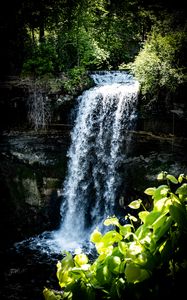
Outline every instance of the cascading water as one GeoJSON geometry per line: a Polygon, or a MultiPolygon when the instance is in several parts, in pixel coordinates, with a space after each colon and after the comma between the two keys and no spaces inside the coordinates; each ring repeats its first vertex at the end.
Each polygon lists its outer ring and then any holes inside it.
{"type": "Polygon", "coordinates": [[[91,231],[97,227],[103,230],[102,225],[105,217],[114,215],[119,198],[120,187],[122,183],[123,164],[126,158],[130,148],[131,132],[134,126],[136,118],[136,111],[139,87],[139,83],[130,75],[125,72],[100,72],[91,75],[96,86],[86,91],[78,99],[78,106],[77,115],[74,128],[71,135],[72,141],[68,154],[69,160],[68,168],[63,190],[61,212],[61,225],[58,231],[47,232],[17,244],[17,248],[27,245],[27,247],[47,253],[58,253],[64,250],[72,251],[77,248],[83,248],[87,243],[87,251],[89,247],[88,242],[91,231]]]}
{"type": "Polygon", "coordinates": [[[133,127],[136,114],[136,110],[139,86],[138,82],[125,72],[104,72],[91,74],[96,86],[85,92],[78,99],[78,110],[74,128],[72,132],[72,142],[68,154],[69,160],[67,176],[64,183],[63,196],[63,201],[61,209],[62,220],[60,229],[53,235],[57,242],[63,248],[68,246],[73,247],[80,243],[88,237],[93,227],[100,226],[105,218],[114,214],[116,204],[117,196],[122,179],[120,175],[121,166],[129,149],[130,131],[133,127]]]}

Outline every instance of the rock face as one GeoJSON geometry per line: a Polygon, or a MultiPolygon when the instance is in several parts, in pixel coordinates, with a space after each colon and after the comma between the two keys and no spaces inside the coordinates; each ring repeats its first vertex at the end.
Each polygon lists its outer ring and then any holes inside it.
{"type": "Polygon", "coordinates": [[[23,239],[24,237],[57,227],[60,220],[59,208],[61,200],[61,195],[62,183],[65,175],[66,165],[66,157],[67,147],[69,143],[69,132],[65,129],[57,133],[53,132],[40,134],[30,132],[17,132],[1,135],[0,152],[1,161],[0,168],[1,194],[1,208],[0,212],[1,228],[1,236],[6,240],[13,241],[23,239]],[[9,232],[8,237],[6,232],[9,232]]]}

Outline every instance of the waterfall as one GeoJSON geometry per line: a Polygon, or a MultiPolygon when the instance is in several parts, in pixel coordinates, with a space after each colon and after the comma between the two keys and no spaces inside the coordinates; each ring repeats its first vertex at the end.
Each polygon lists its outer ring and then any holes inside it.
{"type": "Polygon", "coordinates": [[[54,235],[55,239],[63,248],[69,245],[75,246],[79,242],[86,239],[94,227],[100,226],[105,218],[114,214],[118,195],[122,179],[121,175],[123,162],[129,150],[130,140],[130,132],[133,128],[135,122],[139,85],[137,81],[130,75],[125,72],[102,72],[90,74],[95,83],[94,87],[86,91],[77,99],[78,103],[77,115],[71,137],[71,145],[68,152],[69,163],[63,190],[61,213],[62,219],[60,229],[54,235]]]}

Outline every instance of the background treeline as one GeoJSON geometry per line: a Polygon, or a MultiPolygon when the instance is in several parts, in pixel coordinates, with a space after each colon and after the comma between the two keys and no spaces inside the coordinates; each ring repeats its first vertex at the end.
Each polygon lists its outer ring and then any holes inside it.
{"type": "MultiPolygon", "coordinates": [[[[68,73],[75,85],[84,72],[88,70],[115,69],[130,68],[135,74],[143,85],[143,94],[150,90],[155,93],[155,89],[163,86],[173,90],[178,83],[184,82],[186,64],[185,55],[187,47],[186,28],[186,15],[183,1],[175,1],[133,0],[35,0],[18,0],[11,3],[7,0],[0,12],[1,18],[0,24],[2,41],[1,48],[1,72],[3,77],[7,75],[19,75],[36,77],[49,76],[58,77],[63,73],[68,73]]],[[[65,88],[71,88],[71,84],[65,88]]]]}

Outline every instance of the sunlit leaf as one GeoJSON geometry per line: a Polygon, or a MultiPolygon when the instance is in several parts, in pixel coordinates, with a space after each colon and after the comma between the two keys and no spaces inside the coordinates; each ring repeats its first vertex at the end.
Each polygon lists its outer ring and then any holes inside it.
{"type": "Polygon", "coordinates": [[[62,300],[61,295],[56,295],[53,291],[46,288],[43,290],[43,294],[45,298],[45,300],[61,300],[61,298],[62,300]]]}
{"type": "Polygon", "coordinates": [[[128,216],[130,220],[134,221],[132,222],[137,222],[138,220],[136,217],[129,214],[128,216]]]}
{"type": "Polygon", "coordinates": [[[147,211],[142,211],[138,213],[138,215],[140,219],[144,224],[145,220],[146,216],[150,213],[147,211]]]}
{"type": "Polygon", "coordinates": [[[156,228],[155,226],[155,238],[158,240],[167,233],[170,228],[172,223],[172,219],[170,215],[169,217],[168,217],[163,221],[165,222],[161,224],[161,226],[156,228]]]}
{"type": "Polygon", "coordinates": [[[156,188],[154,187],[149,187],[151,188],[147,188],[144,192],[145,194],[150,195],[154,195],[154,194],[156,190],[156,188]]]}
{"type": "Polygon", "coordinates": [[[160,186],[156,189],[156,190],[154,194],[154,200],[158,200],[164,197],[166,197],[170,189],[169,188],[167,185],[162,185],[160,186]]]}
{"type": "Polygon", "coordinates": [[[187,196],[187,183],[182,184],[176,191],[176,194],[178,194],[180,199],[182,200],[186,200],[187,196]]]}
{"type": "Polygon", "coordinates": [[[162,226],[166,220],[167,218],[167,216],[163,214],[161,214],[154,222],[152,225],[152,227],[154,232],[155,234],[155,232],[158,228],[162,227],[162,226]]]}
{"type": "Polygon", "coordinates": [[[108,263],[109,269],[112,273],[116,274],[120,273],[120,267],[122,262],[121,261],[120,257],[118,256],[110,256],[108,260],[108,263]]]}
{"type": "Polygon", "coordinates": [[[74,260],[77,266],[81,266],[88,263],[88,258],[86,254],[82,253],[75,255],[74,260]]]}
{"type": "Polygon", "coordinates": [[[165,177],[168,179],[173,183],[176,184],[178,184],[178,180],[172,175],[169,174],[165,177]]]}
{"type": "Polygon", "coordinates": [[[102,235],[96,228],[92,233],[90,237],[90,241],[94,243],[97,243],[101,240],[102,236],[102,235]]]}
{"type": "Polygon", "coordinates": [[[132,231],[133,226],[130,224],[126,224],[122,226],[122,225],[119,226],[120,230],[120,234],[123,235],[126,239],[126,235],[132,231]]]}
{"type": "Polygon", "coordinates": [[[148,225],[152,226],[153,222],[161,215],[161,212],[159,211],[152,211],[146,216],[145,220],[145,224],[148,225]]]}
{"type": "Polygon", "coordinates": [[[140,206],[142,202],[142,200],[140,199],[136,200],[135,200],[131,202],[128,206],[133,209],[137,209],[141,207],[140,206]]]}
{"type": "Polygon", "coordinates": [[[123,239],[122,238],[121,233],[120,235],[117,231],[113,230],[111,231],[110,231],[106,233],[105,234],[102,238],[100,242],[103,243],[104,247],[107,247],[114,244],[114,243],[119,241],[123,239]]]}
{"type": "Polygon", "coordinates": [[[163,172],[160,172],[157,176],[157,180],[164,180],[166,176],[167,173],[162,171],[163,172]]]}
{"type": "Polygon", "coordinates": [[[125,255],[126,255],[126,252],[128,248],[127,242],[126,244],[124,241],[120,241],[118,244],[119,249],[122,254],[125,255]]]}
{"type": "Polygon", "coordinates": [[[104,221],[104,225],[107,226],[113,225],[118,226],[119,226],[119,222],[117,218],[115,217],[110,217],[112,218],[108,218],[104,221]]]}
{"type": "Polygon", "coordinates": [[[183,179],[185,178],[184,174],[180,174],[178,178],[178,182],[181,183],[182,183],[183,179]]]}
{"type": "Polygon", "coordinates": [[[147,225],[143,224],[144,225],[139,226],[135,232],[135,233],[138,238],[138,239],[142,239],[148,236],[148,235],[150,231],[150,229],[147,225]]]}
{"type": "Polygon", "coordinates": [[[154,210],[156,211],[160,211],[164,212],[163,211],[165,212],[166,210],[169,211],[169,205],[171,205],[171,199],[168,198],[168,197],[164,197],[156,201],[155,199],[154,204],[154,210]]]}

